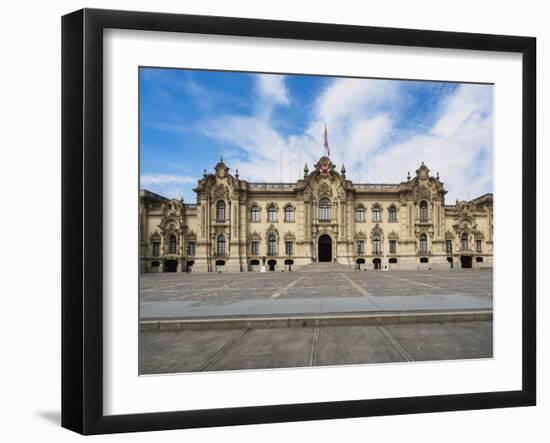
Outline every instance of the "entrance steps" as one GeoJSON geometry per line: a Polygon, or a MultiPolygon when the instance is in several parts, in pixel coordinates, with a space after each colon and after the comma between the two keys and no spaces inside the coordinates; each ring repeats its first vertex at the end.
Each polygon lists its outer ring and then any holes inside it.
{"type": "Polygon", "coordinates": [[[342,272],[353,271],[352,268],[342,264],[334,262],[316,262],[301,266],[300,269],[297,269],[296,272],[342,272]]]}

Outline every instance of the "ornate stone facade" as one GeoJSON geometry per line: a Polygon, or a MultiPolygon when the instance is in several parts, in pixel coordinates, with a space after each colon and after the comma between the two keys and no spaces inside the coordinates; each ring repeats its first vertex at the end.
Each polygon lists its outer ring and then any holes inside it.
{"type": "Polygon", "coordinates": [[[444,197],[446,192],[438,174],[434,178],[423,162],[412,178],[398,184],[355,184],[347,180],[344,166],[339,173],[329,158],[325,156],[320,158],[311,173],[305,166],[303,178],[295,183],[252,183],[230,174],[223,160],[218,163],[213,174],[205,173],[196,186],[197,204],[187,204],[179,200],[170,200],[145,190],[140,193],[140,258],[142,272],[166,272],[249,271],[294,269],[318,261],[332,261],[358,269],[447,269],[453,267],[492,267],[493,247],[493,195],[489,194],[453,205],[445,205],[444,197]]]}

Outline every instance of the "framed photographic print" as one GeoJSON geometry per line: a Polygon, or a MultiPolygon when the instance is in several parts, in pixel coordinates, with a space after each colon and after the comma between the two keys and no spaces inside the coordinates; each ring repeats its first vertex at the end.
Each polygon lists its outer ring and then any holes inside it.
{"type": "Polygon", "coordinates": [[[62,159],[63,163],[62,426],[84,434],[92,434],[535,405],[536,398],[535,285],[536,230],[535,125],[535,38],[233,18],[84,9],[62,17],[62,159]]]}

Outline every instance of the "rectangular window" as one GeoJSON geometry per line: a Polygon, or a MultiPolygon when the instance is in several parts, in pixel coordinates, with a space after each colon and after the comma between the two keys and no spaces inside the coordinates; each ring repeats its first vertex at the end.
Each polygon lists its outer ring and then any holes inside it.
{"type": "Polygon", "coordinates": [[[476,240],[476,252],[482,252],[481,244],[481,240],[476,240]]]}
{"type": "Polygon", "coordinates": [[[188,253],[190,257],[195,256],[196,252],[196,243],[194,242],[189,242],[188,245],[188,253]]]}
{"type": "Polygon", "coordinates": [[[294,220],[294,210],[291,208],[286,208],[285,211],[285,221],[289,222],[293,222],[294,220]]]}
{"type": "Polygon", "coordinates": [[[251,254],[254,255],[258,255],[259,253],[259,242],[257,241],[252,241],[251,244],[251,254]]]}
{"type": "Polygon", "coordinates": [[[452,241],[450,240],[446,240],[446,253],[448,254],[452,254],[452,241]]]}
{"type": "Polygon", "coordinates": [[[364,254],[365,250],[364,246],[365,244],[364,240],[358,240],[356,246],[358,256],[364,254]]]}
{"type": "Polygon", "coordinates": [[[397,220],[396,216],[396,212],[395,208],[390,208],[389,213],[389,222],[396,222],[397,220]]]}
{"type": "Polygon", "coordinates": [[[169,248],[170,254],[176,254],[177,252],[177,241],[175,236],[171,236],[170,241],[170,246],[169,248]]]}
{"type": "Polygon", "coordinates": [[[152,247],[152,254],[155,258],[156,257],[160,256],[160,242],[156,241],[154,241],[152,247]]]}
{"type": "Polygon", "coordinates": [[[390,240],[389,243],[389,247],[390,253],[396,253],[396,240],[390,240]]]}
{"type": "Polygon", "coordinates": [[[285,254],[289,256],[293,254],[293,242],[291,241],[286,241],[285,244],[285,254]]]}
{"type": "Polygon", "coordinates": [[[331,219],[331,211],[330,207],[329,207],[324,206],[319,208],[319,219],[322,221],[330,221],[331,219]]]}

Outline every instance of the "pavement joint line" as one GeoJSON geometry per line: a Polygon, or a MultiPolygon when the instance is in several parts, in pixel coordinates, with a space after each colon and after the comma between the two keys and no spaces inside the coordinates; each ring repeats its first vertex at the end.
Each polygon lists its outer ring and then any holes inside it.
{"type": "Polygon", "coordinates": [[[404,359],[411,362],[415,360],[412,357],[406,350],[397,340],[388,330],[388,329],[383,326],[378,326],[379,329],[396,349],[401,355],[404,359]]]}
{"type": "Polygon", "coordinates": [[[400,277],[394,277],[394,279],[395,279],[418,285],[431,287],[437,289],[442,290],[446,290],[446,288],[427,283],[421,282],[414,280],[404,278],[400,277]]]}
{"type": "Polygon", "coordinates": [[[209,366],[217,361],[251,329],[247,328],[238,336],[227,344],[202,365],[198,370],[198,372],[202,372],[209,366]]]}
{"type": "Polygon", "coordinates": [[[271,295],[271,298],[277,298],[289,289],[295,285],[301,280],[307,276],[305,275],[303,276],[302,276],[292,282],[279,291],[276,292],[271,295]]]}
{"type": "Polygon", "coordinates": [[[340,273],[341,276],[345,278],[349,282],[351,286],[364,296],[369,296],[371,295],[367,290],[363,288],[351,279],[346,275],[342,273],[340,273]]]}
{"type": "Polygon", "coordinates": [[[317,352],[317,348],[319,336],[319,325],[314,328],[313,334],[312,345],[309,362],[309,367],[314,366],[316,359],[317,352]]]}
{"type": "Polygon", "coordinates": [[[453,335],[460,338],[470,340],[468,337],[458,331],[454,328],[449,325],[445,322],[438,322],[453,335]]]}

